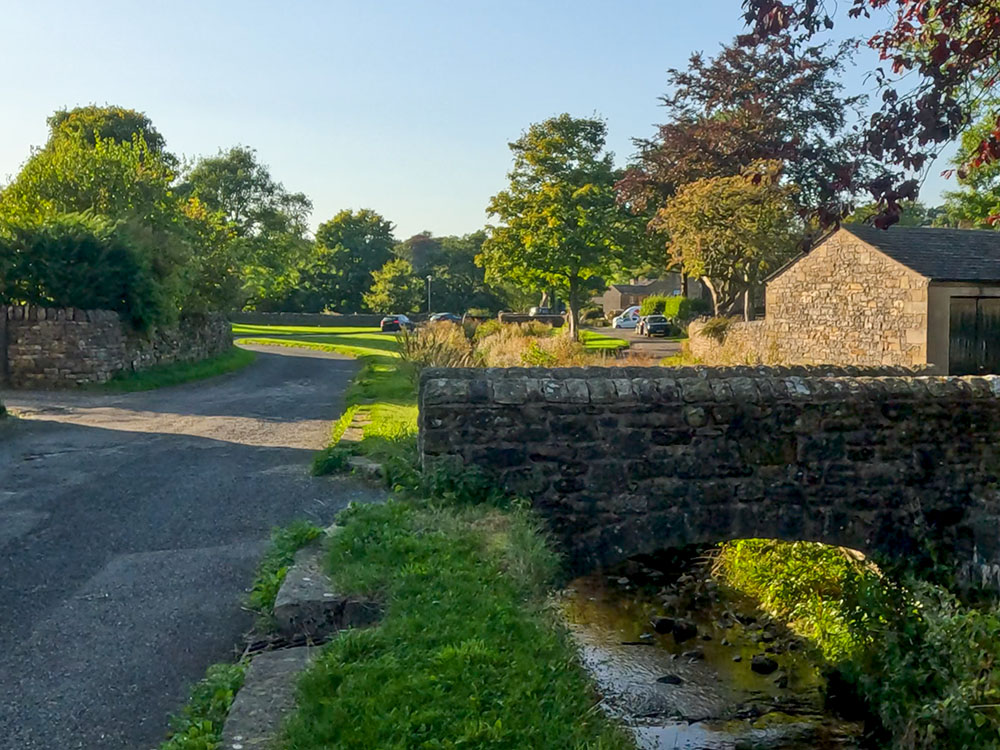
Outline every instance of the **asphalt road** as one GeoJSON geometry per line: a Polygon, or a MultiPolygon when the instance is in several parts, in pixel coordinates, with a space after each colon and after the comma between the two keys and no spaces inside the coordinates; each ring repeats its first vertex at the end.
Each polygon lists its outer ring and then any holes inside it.
{"type": "Polygon", "coordinates": [[[677,355],[681,350],[681,342],[658,337],[647,337],[638,335],[634,329],[613,329],[609,327],[589,329],[602,334],[624,339],[630,342],[630,356],[653,359],[657,361],[665,357],[677,355]]]}
{"type": "Polygon", "coordinates": [[[303,516],[327,524],[348,501],[376,500],[381,493],[347,479],[314,479],[307,474],[312,452],[327,443],[331,421],[339,415],[343,392],[358,364],[337,355],[291,349],[258,347],[259,359],[245,370],[208,381],[138,394],[5,392],[0,397],[23,418],[0,423],[0,748],[14,750],[153,748],[165,737],[167,715],[183,704],[190,684],[201,677],[209,664],[229,658],[253,619],[240,606],[272,527],[303,516]]]}

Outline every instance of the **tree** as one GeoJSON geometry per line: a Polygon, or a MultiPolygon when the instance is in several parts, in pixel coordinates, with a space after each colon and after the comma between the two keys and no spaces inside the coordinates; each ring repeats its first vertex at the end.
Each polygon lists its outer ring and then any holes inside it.
{"type": "Polygon", "coordinates": [[[425,290],[423,281],[414,275],[413,267],[409,262],[401,258],[388,261],[381,269],[372,273],[373,284],[368,292],[364,294],[364,303],[371,311],[404,313],[419,311],[425,298],[425,290]]]}
{"type": "Polygon", "coordinates": [[[637,235],[637,223],[617,204],[613,185],[619,176],[612,164],[612,154],[605,151],[606,127],[602,120],[577,118],[564,114],[533,125],[514,143],[509,144],[515,158],[508,188],[492,197],[488,210],[503,223],[490,228],[478,260],[486,270],[486,280],[496,283],[511,279],[520,286],[538,291],[555,287],[568,300],[570,334],[577,338],[579,308],[589,295],[604,285],[601,277],[611,275],[629,260],[625,252],[637,235]]]}
{"type": "Polygon", "coordinates": [[[505,294],[486,283],[484,270],[476,264],[476,257],[481,253],[483,244],[487,236],[483,230],[462,236],[433,237],[430,232],[423,232],[408,239],[395,248],[395,253],[410,262],[419,278],[431,277],[432,298],[435,309],[460,313],[472,309],[484,309],[496,312],[503,307],[505,294]]]}
{"type": "Polygon", "coordinates": [[[657,213],[655,223],[670,234],[668,248],[672,258],[688,275],[700,278],[711,293],[716,316],[730,308],[742,294],[744,305],[744,317],[749,319],[752,292],[760,287],[763,277],[794,255],[803,235],[803,226],[797,214],[794,198],[795,187],[781,183],[779,162],[763,162],[752,166],[741,176],[708,178],[684,185],[657,213]]]}
{"type": "MultiPolygon", "coordinates": [[[[958,137],[987,103],[990,123],[968,154],[963,170],[1000,160],[1000,112],[991,103],[1000,56],[1000,3],[990,0],[895,0],[895,18],[888,27],[877,33],[867,42],[891,68],[878,67],[872,72],[881,92],[881,108],[869,119],[863,138],[863,150],[876,159],[891,162],[903,171],[892,176],[866,180],[864,175],[848,174],[843,177],[852,188],[866,187],[883,209],[875,224],[885,229],[900,219],[903,201],[917,198],[919,182],[910,175],[925,168],[937,153],[940,146],[958,137]]],[[[835,25],[825,3],[815,0],[743,0],[744,18],[751,30],[742,40],[751,45],[770,38],[790,50],[835,25]]],[[[890,0],[852,0],[848,14],[855,18],[890,5],[890,0]]]]}
{"type": "Polygon", "coordinates": [[[151,152],[164,158],[172,167],[176,165],[176,158],[165,150],[165,140],[145,114],[137,111],[120,107],[91,105],[67,110],[57,110],[47,121],[51,132],[46,148],[51,147],[56,141],[65,139],[78,141],[93,148],[99,140],[112,140],[118,143],[130,143],[136,135],[140,136],[151,152]]]}
{"type": "Polygon", "coordinates": [[[1000,214],[1000,161],[976,162],[976,155],[984,139],[988,138],[994,125],[992,115],[981,119],[963,133],[959,150],[952,162],[959,169],[958,182],[961,189],[945,193],[944,216],[938,221],[951,226],[970,228],[997,228],[997,218],[1000,214]]]}
{"type": "Polygon", "coordinates": [[[90,211],[117,220],[138,220],[164,229],[178,218],[171,186],[175,176],[168,164],[149,148],[142,136],[138,134],[128,141],[118,141],[113,138],[101,139],[92,144],[77,138],[56,138],[32,154],[13,181],[0,192],[0,219],[41,222],[59,214],[90,211]]]}
{"type": "Polygon", "coordinates": [[[392,249],[396,243],[392,223],[370,209],[356,211],[342,210],[318,228],[312,253],[300,271],[298,288],[294,295],[300,308],[317,312],[327,309],[343,312],[359,312],[365,308],[364,295],[371,285],[372,274],[392,258],[392,249]]]}
{"type": "Polygon", "coordinates": [[[660,98],[667,116],[653,139],[637,139],[638,157],[618,185],[621,198],[637,211],[654,211],[682,185],[701,179],[737,175],[759,160],[782,160],[789,180],[800,187],[794,198],[804,213],[839,217],[851,198],[850,188],[840,176],[868,169],[856,158],[857,144],[848,127],[864,98],[843,96],[839,78],[848,49],[843,46],[833,50],[823,45],[791,51],[774,41],[747,47],[732,43],[707,62],[700,52],[692,55],[687,70],[672,69],[667,73],[671,92],[660,98]]]}
{"type": "Polygon", "coordinates": [[[297,284],[296,269],[306,258],[310,245],[305,236],[311,203],[303,193],[289,193],[282,184],[273,179],[267,166],[259,162],[254,150],[244,147],[235,147],[199,161],[185,174],[177,193],[185,199],[195,199],[226,228],[228,239],[224,248],[212,250],[217,265],[224,266],[241,279],[239,293],[232,298],[216,300],[220,307],[242,307],[246,304],[259,305],[268,300],[283,300],[297,284]]]}

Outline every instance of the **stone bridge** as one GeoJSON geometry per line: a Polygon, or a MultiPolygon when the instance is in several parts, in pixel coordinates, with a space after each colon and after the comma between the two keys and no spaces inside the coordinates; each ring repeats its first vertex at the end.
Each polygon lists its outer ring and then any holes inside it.
{"type": "Polygon", "coordinates": [[[923,555],[930,544],[954,563],[959,580],[1000,587],[1000,377],[916,377],[903,371],[808,368],[625,368],[434,369],[423,372],[420,385],[420,453],[425,465],[477,466],[495,476],[506,490],[530,498],[568,554],[572,570],[579,572],[667,548],[748,538],[816,541],[853,548],[878,558],[923,555]]]}

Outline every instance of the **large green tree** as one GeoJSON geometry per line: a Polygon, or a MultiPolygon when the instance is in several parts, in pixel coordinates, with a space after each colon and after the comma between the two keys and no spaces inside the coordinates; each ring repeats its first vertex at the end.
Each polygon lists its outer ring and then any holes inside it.
{"type": "Polygon", "coordinates": [[[449,311],[460,314],[470,309],[483,309],[496,312],[504,306],[504,294],[502,290],[487,284],[484,269],[476,264],[476,258],[480,253],[487,236],[484,230],[461,236],[434,237],[430,232],[423,232],[408,239],[395,248],[395,253],[412,264],[416,276],[425,280],[430,277],[432,306],[438,311],[449,311]]]}
{"type": "Polygon", "coordinates": [[[749,319],[752,295],[760,287],[765,276],[793,256],[803,237],[803,226],[795,208],[795,187],[781,183],[779,162],[764,162],[750,166],[743,175],[699,180],[683,186],[659,211],[654,222],[670,234],[668,248],[672,258],[690,276],[700,278],[711,292],[716,315],[731,310],[742,296],[744,316],[749,319]]]}
{"type": "Polygon", "coordinates": [[[306,237],[311,203],[303,193],[291,193],[272,177],[267,166],[260,162],[254,149],[235,147],[198,161],[184,176],[178,191],[182,197],[196,199],[214,219],[225,228],[228,239],[224,247],[213,249],[214,267],[224,267],[227,273],[236,274],[241,281],[237,297],[217,300],[219,305],[228,307],[257,306],[268,300],[285,298],[297,283],[296,268],[305,261],[310,245],[306,237]]]}
{"type": "Polygon", "coordinates": [[[343,313],[359,312],[365,309],[364,295],[372,284],[372,274],[392,258],[392,250],[396,243],[393,233],[393,224],[372,209],[362,209],[357,211],[343,210],[317,228],[313,250],[299,273],[299,283],[290,300],[297,308],[312,311],[332,310],[343,313]]]}
{"type": "Polygon", "coordinates": [[[366,307],[373,311],[388,313],[408,313],[420,311],[425,297],[424,283],[414,273],[412,265],[404,259],[397,258],[387,262],[382,268],[372,273],[373,282],[369,291],[363,295],[366,307]]]}
{"type": "Polygon", "coordinates": [[[613,165],[613,155],[605,150],[606,125],[599,119],[573,117],[564,114],[533,125],[509,147],[515,158],[508,188],[493,196],[487,209],[502,222],[490,228],[479,258],[493,284],[508,280],[537,291],[555,288],[568,302],[570,335],[577,337],[579,309],[586,299],[603,286],[603,278],[612,276],[624,265],[641,263],[629,251],[637,247],[636,222],[617,203],[613,184],[620,178],[613,165]]]}

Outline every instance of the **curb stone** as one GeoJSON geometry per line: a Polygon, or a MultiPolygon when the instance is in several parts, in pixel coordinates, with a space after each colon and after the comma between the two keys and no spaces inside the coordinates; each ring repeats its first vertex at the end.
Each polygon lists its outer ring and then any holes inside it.
{"type": "Polygon", "coordinates": [[[225,721],[220,750],[262,750],[270,747],[277,737],[284,719],[295,707],[295,700],[298,678],[320,650],[310,647],[300,647],[259,653],[251,660],[243,686],[237,694],[225,721]]]}
{"type": "MultiPolygon", "coordinates": [[[[287,638],[305,633],[308,639],[320,640],[343,629],[376,624],[382,613],[381,605],[373,599],[335,594],[330,579],[324,571],[325,546],[323,542],[338,532],[340,527],[333,523],[322,537],[297,552],[293,566],[288,571],[275,601],[274,615],[280,633],[287,638]]],[[[219,750],[262,750],[272,747],[280,732],[283,720],[295,707],[298,678],[321,650],[315,646],[302,646],[262,652],[252,658],[243,686],[237,694],[225,721],[219,750]]]]}
{"type": "Polygon", "coordinates": [[[298,551],[293,565],[288,571],[276,597],[273,612],[279,633],[287,638],[301,634],[314,639],[321,639],[342,629],[367,626],[376,623],[381,615],[381,606],[374,600],[362,597],[340,595],[335,592],[331,581],[324,571],[325,546],[321,543],[314,543],[298,551]]]}

